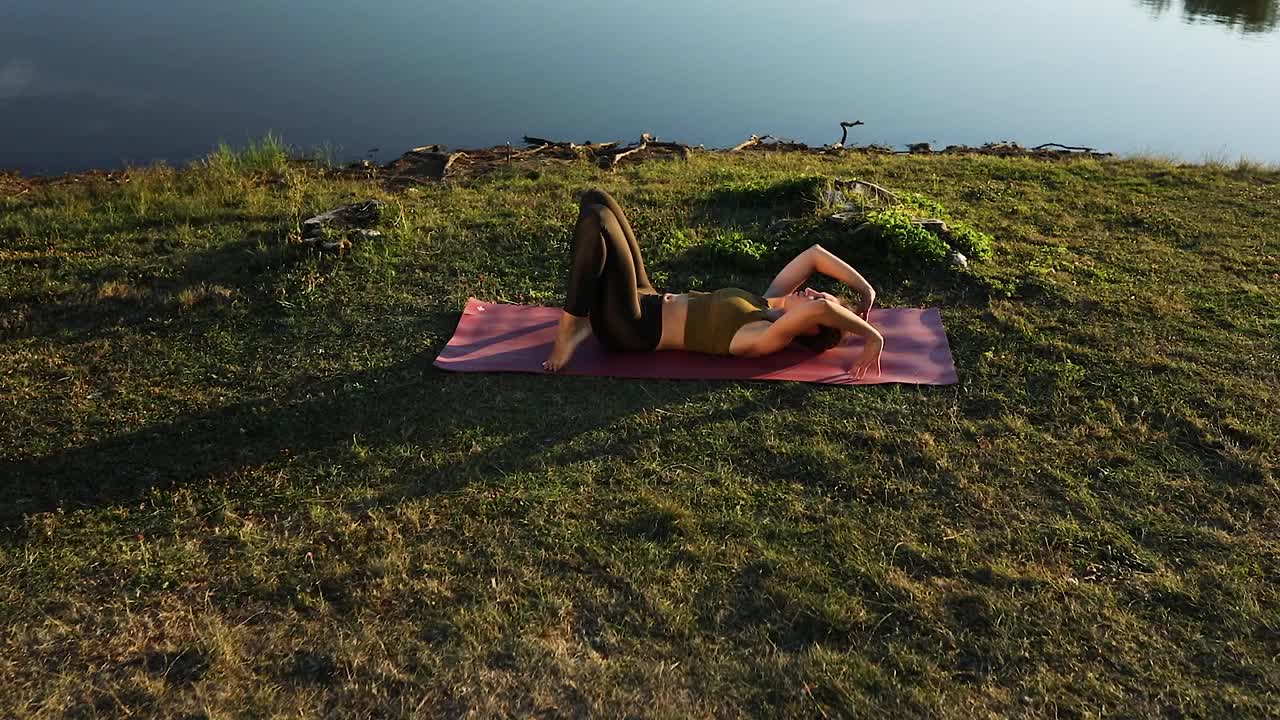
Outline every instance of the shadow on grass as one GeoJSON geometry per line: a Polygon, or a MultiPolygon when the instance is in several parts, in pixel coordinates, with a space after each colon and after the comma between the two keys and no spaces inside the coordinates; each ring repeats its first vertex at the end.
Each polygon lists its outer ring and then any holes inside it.
{"type": "Polygon", "coordinates": [[[285,220],[280,213],[251,213],[236,209],[221,209],[219,210],[204,210],[197,216],[182,217],[164,213],[133,219],[127,222],[119,222],[93,228],[94,233],[101,236],[146,231],[161,233],[171,233],[178,227],[187,227],[195,229],[251,223],[276,225],[285,220]]]}
{"type": "MultiPolygon", "coordinates": [[[[186,289],[213,288],[227,290],[228,297],[249,296],[271,284],[284,272],[305,258],[305,250],[284,245],[275,234],[254,235],[175,258],[172,266],[145,280],[131,282],[119,273],[94,272],[78,279],[77,286],[96,290],[101,284],[124,277],[134,292],[123,297],[96,297],[88,293],[72,294],[59,301],[50,301],[37,291],[14,297],[15,302],[29,306],[27,321],[22,328],[10,333],[15,337],[36,337],[58,334],[76,341],[88,341],[116,335],[123,329],[133,329],[162,334],[180,308],[177,295],[186,289]]],[[[270,317],[270,313],[254,313],[259,317],[270,317]]]]}
{"type": "MultiPolygon", "coordinates": [[[[626,451],[626,440],[584,450],[563,448],[576,437],[605,428],[623,418],[672,404],[691,402],[723,384],[695,381],[630,381],[596,378],[529,377],[516,374],[453,374],[433,368],[434,349],[397,366],[353,374],[317,383],[301,382],[275,395],[190,414],[175,420],[40,457],[24,458],[0,463],[0,527],[16,526],[26,514],[128,503],[157,488],[221,479],[248,468],[300,458],[313,467],[350,458],[353,438],[370,449],[409,443],[446,460],[386,467],[390,472],[373,504],[387,504],[408,496],[428,495],[461,487],[475,479],[544,467],[548,461],[564,464],[626,451]],[[501,443],[475,454],[461,447],[468,433],[481,438],[505,437],[501,443]]],[[[806,386],[789,383],[766,391],[775,405],[780,397],[800,404],[811,390],[806,386]]],[[[697,418],[696,424],[713,423],[741,412],[741,407],[727,407],[697,418]]]]}

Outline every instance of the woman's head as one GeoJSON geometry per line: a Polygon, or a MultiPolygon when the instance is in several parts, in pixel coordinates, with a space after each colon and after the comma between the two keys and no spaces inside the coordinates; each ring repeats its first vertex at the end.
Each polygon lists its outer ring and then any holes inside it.
{"type": "Polygon", "coordinates": [[[836,347],[843,339],[846,333],[842,330],[833,327],[818,325],[815,333],[798,335],[792,341],[808,349],[820,352],[836,347]]]}
{"type": "MultiPolygon", "coordinates": [[[[825,351],[838,345],[844,339],[845,331],[832,327],[821,325],[815,325],[808,331],[796,336],[792,341],[802,346],[815,351],[825,351]]],[[[784,311],[789,311],[815,301],[827,301],[834,302],[844,305],[845,303],[837,297],[829,293],[819,291],[806,287],[795,291],[787,297],[783,305],[784,311]]]]}
{"type": "Polygon", "coordinates": [[[783,307],[788,310],[802,305],[815,300],[824,299],[837,302],[841,302],[837,296],[807,287],[797,289],[784,298],[783,307]]]}

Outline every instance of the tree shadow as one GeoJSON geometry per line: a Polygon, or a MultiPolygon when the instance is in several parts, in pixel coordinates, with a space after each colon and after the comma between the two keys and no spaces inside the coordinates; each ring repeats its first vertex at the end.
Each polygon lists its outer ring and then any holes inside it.
{"type": "Polygon", "coordinates": [[[255,223],[276,225],[281,223],[282,218],[279,213],[252,213],[236,208],[202,210],[200,215],[179,219],[164,213],[95,227],[94,232],[100,235],[115,235],[123,233],[146,231],[172,232],[176,227],[185,226],[197,229],[221,225],[255,223]]]}
{"type": "MultiPolygon", "coordinates": [[[[129,289],[120,296],[102,295],[98,289],[101,284],[116,279],[117,275],[95,271],[82,275],[75,284],[100,294],[96,297],[88,292],[73,294],[51,302],[36,291],[14,296],[13,301],[28,306],[25,326],[9,334],[15,337],[34,337],[55,334],[73,341],[88,341],[117,335],[124,329],[163,334],[172,324],[169,320],[182,308],[177,295],[184,290],[221,294],[212,296],[216,301],[255,296],[267,284],[305,258],[306,250],[281,243],[275,233],[265,233],[246,237],[187,254],[172,274],[159,275],[145,281],[128,283],[129,289]]],[[[252,317],[268,319],[275,316],[270,312],[255,312],[252,317]]],[[[193,302],[202,301],[197,295],[193,302]]]]}
{"type": "Polygon", "coordinates": [[[350,456],[353,437],[368,448],[410,442],[426,446],[431,452],[446,451],[464,435],[506,439],[483,452],[394,472],[377,503],[457,488],[483,473],[512,473],[540,465],[538,458],[545,452],[629,416],[674,403],[689,402],[711,391],[711,383],[546,377],[538,378],[515,374],[455,374],[433,368],[434,349],[392,367],[360,372],[318,382],[302,380],[276,394],[182,416],[174,420],[41,456],[0,462],[0,526],[17,525],[26,514],[127,503],[154,489],[227,477],[238,471],[305,455],[309,464],[322,464],[350,456]],[[512,425],[537,420],[522,432],[511,433],[512,425]]]}

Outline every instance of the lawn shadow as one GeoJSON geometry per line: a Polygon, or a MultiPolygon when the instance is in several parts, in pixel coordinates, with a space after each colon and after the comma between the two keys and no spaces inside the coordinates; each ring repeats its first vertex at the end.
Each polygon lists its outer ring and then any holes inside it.
{"type": "MultiPolygon", "coordinates": [[[[116,336],[123,330],[163,334],[173,317],[184,309],[181,292],[189,290],[188,304],[230,302],[249,297],[251,301],[278,277],[305,257],[305,250],[285,245],[274,233],[251,235],[187,254],[174,264],[172,271],[138,281],[116,273],[98,271],[84,272],[75,284],[88,290],[51,301],[36,292],[15,296],[14,301],[28,306],[28,317],[20,331],[10,333],[16,337],[35,337],[56,334],[73,341],[87,341],[116,336]],[[110,292],[107,284],[126,277],[122,291],[110,292]]],[[[254,312],[254,318],[270,318],[272,313],[254,312]]],[[[275,308],[275,302],[266,307],[275,308]]]]}
{"type": "Polygon", "coordinates": [[[350,458],[353,438],[370,449],[400,443],[440,444],[470,433],[483,437],[506,436],[505,442],[446,466],[412,465],[391,474],[382,502],[409,495],[432,494],[462,486],[482,472],[512,473],[537,464],[539,454],[625,417],[667,404],[690,401],[709,391],[709,384],[582,378],[534,377],[518,374],[455,374],[433,368],[434,349],[393,367],[354,373],[318,382],[304,380],[276,394],[182,416],[174,420],[38,457],[21,458],[0,463],[0,526],[17,525],[26,514],[128,503],[151,491],[187,483],[217,481],[245,469],[302,458],[312,467],[350,458]],[[511,427],[537,420],[525,432],[510,433],[511,427]]]}

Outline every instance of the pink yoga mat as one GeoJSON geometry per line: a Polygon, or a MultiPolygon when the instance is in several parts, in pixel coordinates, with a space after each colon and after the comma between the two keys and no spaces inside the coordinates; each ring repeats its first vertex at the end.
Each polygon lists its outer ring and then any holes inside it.
{"type": "MultiPolygon", "coordinates": [[[[560,374],[642,378],[786,380],[831,384],[863,384],[900,383],[942,385],[958,383],[956,369],[937,309],[872,309],[870,320],[885,337],[881,374],[855,381],[847,371],[861,351],[862,338],[850,337],[840,345],[823,353],[793,349],[758,358],[727,357],[680,351],[640,353],[609,352],[593,336],[586,339],[560,374]]],[[[558,308],[492,303],[470,298],[455,333],[433,364],[442,369],[463,372],[524,372],[544,374],[541,364],[549,354],[562,310],[558,308]]]]}

